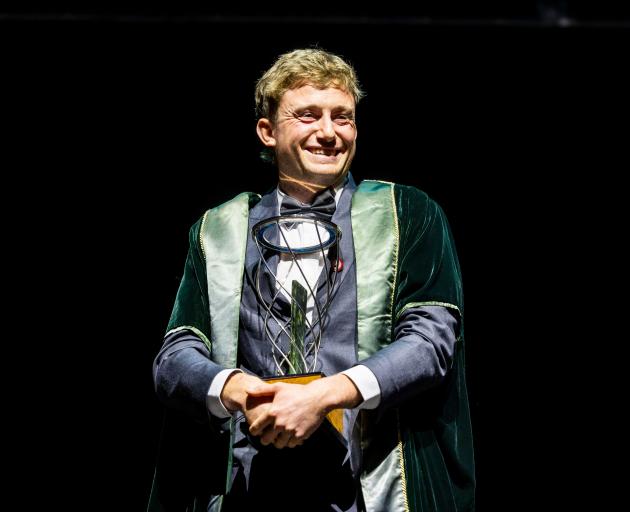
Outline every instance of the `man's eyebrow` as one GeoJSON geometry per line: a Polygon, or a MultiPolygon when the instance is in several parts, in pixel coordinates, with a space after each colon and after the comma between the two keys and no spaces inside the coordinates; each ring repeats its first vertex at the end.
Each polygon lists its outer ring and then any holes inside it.
{"type": "MultiPolygon", "coordinates": [[[[350,106],[344,105],[338,105],[331,108],[331,112],[339,112],[354,113],[354,108],[350,106]]],[[[295,111],[310,110],[323,110],[322,106],[315,104],[306,105],[303,106],[301,105],[293,107],[295,111]]]]}

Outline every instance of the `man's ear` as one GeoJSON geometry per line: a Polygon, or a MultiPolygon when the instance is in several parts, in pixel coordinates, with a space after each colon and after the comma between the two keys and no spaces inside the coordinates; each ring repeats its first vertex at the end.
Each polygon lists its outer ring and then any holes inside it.
{"type": "Polygon", "coordinates": [[[269,119],[265,118],[260,118],[257,123],[256,130],[259,137],[263,144],[267,147],[276,147],[276,140],[273,134],[273,124],[269,119]]]}

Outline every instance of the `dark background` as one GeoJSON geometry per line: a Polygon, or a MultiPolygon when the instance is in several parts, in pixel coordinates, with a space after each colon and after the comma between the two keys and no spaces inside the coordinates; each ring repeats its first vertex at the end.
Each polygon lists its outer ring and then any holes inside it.
{"type": "MultiPolygon", "coordinates": [[[[627,98],[628,12],[621,5],[567,1],[521,2],[431,2],[415,7],[390,2],[377,8],[327,5],[328,12],[278,4],[242,12],[238,8],[92,5],[6,7],[0,15],[0,32],[7,59],[6,81],[15,86],[5,95],[7,109],[16,114],[6,148],[17,156],[10,168],[23,185],[17,196],[25,211],[16,226],[36,240],[35,250],[22,257],[37,268],[37,304],[49,313],[28,320],[43,323],[62,348],[63,371],[53,371],[57,396],[52,416],[73,415],[55,457],[80,452],[75,466],[102,500],[125,500],[114,509],[142,510],[149,492],[162,412],[152,390],[151,363],[160,346],[185,259],[188,227],[207,209],[246,189],[263,193],[274,184],[274,170],[259,161],[253,100],[254,82],[282,51],[315,45],[344,56],[354,64],[367,95],[358,108],[358,152],[352,168],[355,179],[375,178],[411,184],[424,190],[442,205],[452,225],[462,266],[466,298],[467,367],[477,463],[478,511],[534,509],[546,493],[545,504],[566,503],[567,491],[559,491],[558,480],[575,462],[576,452],[567,447],[562,415],[573,410],[565,398],[570,387],[562,377],[577,339],[572,329],[585,317],[573,303],[591,278],[573,268],[590,265],[585,249],[605,245],[609,228],[601,219],[619,214],[612,176],[628,167],[615,155],[627,142],[627,98]]],[[[71,497],[81,485],[70,482],[56,490],[71,497]]],[[[67,505],[76,505],[79,498],[66,497],[67,505]]],[[[610,257],[597,265],[615,265],[610,257]]]]}

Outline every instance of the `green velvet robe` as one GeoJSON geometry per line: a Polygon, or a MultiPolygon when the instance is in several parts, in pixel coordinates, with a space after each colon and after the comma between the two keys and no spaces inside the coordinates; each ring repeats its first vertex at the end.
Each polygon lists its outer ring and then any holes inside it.
{"type": "MultiPolygon", "coordinates": [[[[456,311],[461,320],[452,367],[442,383],[395,407],[384,405],[373,411],[362,411],[359,418],[363,456],[361,483],[368,512],[442,512],[474,510],[475,477],[471,430],[464,367],[464,316],[461,276],[455,248],[447,221],[441,208],[424,193],[412,187],[383,182],[365,180],[353,194],[351,211],[357,278],[357,319],[359,360],[366,358],[392,342],[396,320],[409,308],[427,305],[440,305],[456,311]]],[[[205,214],[190,230],[190,251],[167,332],[185,329],[193,330],[208,346],[213,361],[226,367],[236,367],[240,297],[242,284],[249,210],[260,198],[254,194],[244,193],[205,214]]],[[[173,411],[168,410],[149,511],[205,511],[209,495],[225,493],[227,476],[231,467],[231,437],[208,424],[195,423],[173,411]]]]}

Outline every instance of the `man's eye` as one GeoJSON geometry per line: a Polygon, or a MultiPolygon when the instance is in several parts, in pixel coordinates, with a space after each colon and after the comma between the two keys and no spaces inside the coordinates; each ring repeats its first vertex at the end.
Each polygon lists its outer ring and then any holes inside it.
{"type": "Polygon", "coordinates": [[[352,120],[351,116],[345,115],[340,115],[335,118],[335,122],[342,125],[350,123],[352,120]]]}
{"type": "Polygon", "coordinates": [[[310,112],[306,111],[308,112],[303,112],[298,115],[299,118],[314,119],[315,119],[315,117],[314,113],[310,112]]]}

